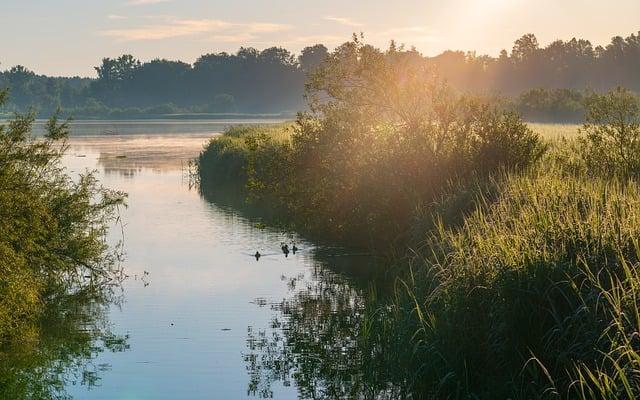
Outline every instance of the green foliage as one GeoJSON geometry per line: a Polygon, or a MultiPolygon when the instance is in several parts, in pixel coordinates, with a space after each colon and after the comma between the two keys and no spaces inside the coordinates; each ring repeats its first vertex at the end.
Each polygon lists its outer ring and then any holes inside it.
{"type": "Polygon", "coordinates": [[[619,88],[604,95],[593,95],[588,102],[588,111],[586,117],[586,122],[583,126],[581,132],[584,136],[581,140],[582,159],[590,172],[609,175],[636,176],[640,173],[640,100],[624,89],[619,88]]]}
{"type": "Polygon", "coordinates": [[[418,392],[442,395],[458,392],[488,398],[635,398],[639,397],[640,349],[633,338],[639,326],[638,301],[640,250],[638,243],[640,192],[635,184],[568,173],[560,166],[551,162],[547,168],[522,174],[506,174],[480,184],[474,201],[475,210],[468,214],[461,225],[449,227],[441,220],[435,224],[437,228],[423,233],[427,236],[411,261],[411,275],[399,286],[398,321],[414,320],[414,353],[420,372],[414,383],[418,392]]]}
{"type": "Polygon", "coordinates": [[[269,135],[254,135],[249,143],[248,182],[253,195],[284,207],[297,225],[319,236],[356,245],[387,246],[405,236],[411,225],[415,208],[431,201],[448,181],[490,172],[500,168],[525,168],[542,154],[543,148],[536,135],[514,114],[504,111],[484,100],[458,94],[437,80],[421,62],[416,52],[392,48],[385,52],[363,44],[357,39],[338,48],[314,74],[307,86],[311,112],[300,114],[289,142],[275,143],[269,135]]]}
{"type": "Polygon", "coordinates": [[[72,180],[60,165],[60,160],[66,149],[65,140],[68,134],[67,123],[60,124],[55,116],[47,124],[48,132],[43,139],[34,139],[30,135],[34,115],[16,116],[5,125],[0,126],[0,234],[0,345],[35,329],[39,317],[51,301],[71,293],[101,293],[100,288],[116,284],[119,271],[116,261],[117,254],[109,251],[104,239],[109,223],[116,217],[114,211],[123,201],[123,194],[101,188],[94,175],[89,173],[72,180]]]}

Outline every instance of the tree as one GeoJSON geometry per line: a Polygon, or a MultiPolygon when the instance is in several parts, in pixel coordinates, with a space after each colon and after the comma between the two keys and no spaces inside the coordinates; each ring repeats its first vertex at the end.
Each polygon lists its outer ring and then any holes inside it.
{"type": "Polygon", "coordinates": [[[305,47],[298,58],[298,62],[304,72],[307,73],[314,71],[318,67],[325,61],[328,55],[328,51],[327,47],[321,44],[315,44],[317,45],[305,47]]]}
{"type": "Polygon", "coordinates": [[[126,81],[131,79],[136,71],[141,65],[140,61],[136,59],[131,55],[122,55],[116,59],[104,58],[101,65],[94,68],[98,75],[99,80],[110,82],[115,81],[126,81]]]}
{"type": "Polygon", "coordinates": [[[581,130],[583,147],[582,155],[589,171],[596,173],[602,173],[607,175],[640,176],[640,103],[638,99],[623,88],[618,88],[604,95],[595,94],[588,99],[586,121],[581,130]]]}
{"type": "Polygon", "coordinates": [[[539,45],[536,36],[530,33],[526,34],[516,41],[512,50],[511,57],[517,60],[521,61],[525,61],[531,58],[539,49],[539,45]]]}

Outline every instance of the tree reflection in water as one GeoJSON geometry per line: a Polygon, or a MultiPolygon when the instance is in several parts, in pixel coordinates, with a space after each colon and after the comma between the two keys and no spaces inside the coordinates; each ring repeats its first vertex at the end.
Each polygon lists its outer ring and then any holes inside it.
{"type": "Polygon", "coordinates": [[[40,400],[57,399],[71,399],[65,389],[71,385],[82,385],[90,388],[99,384],[99,374],[111,367],[106,364],[94,364],[96,357],[103,352],[122,352],[128,349],[128,335],[118,335],[112,332],[108,319],[108,309],[111,304],[119,305],[122,299],[122,292],[119,284],[104,288],[87,288],[70,295],[57,296],[47,303],[45,314],[39,323],[25,328],[21,337],[0,348],[0,399],[36,399],[40,400]]]}
{"type": "Polygon", "coordinates": [[[319,264],[311,271],[309,279],[303,275],[292,278],[283,277],[289,286],[291,297],[271,306],[275,313],[269,328],[265,330],[248,329],[247,352],[244,357],[250,378],[247,394],[263,398],[273,398],[272,385],[278,381],[285,386],[296,385],[300,397],[306,399],[331,399],[344,398],[367,399],[393,399],[406,397],[401,388],[406,385],[397,384],[402,374],[397,367],[396,357],[388,345],[389,336],[384,327],[381,308],[373,295],[362,296],[366,293],[376,293],[371,289],[358,288],[346,276],[334,272],[319,264]]]}
{"type": "MultiPolygon", "coordinates": [[[[391,324],[387,314],[393,312],[382,294],[393,292],[387,285],[395,280],[376,275],[382,270],[376,267],[377,260],[366,256],[345,254],[335,249],[318,248],[310,255],[316,266],[304,274],[291,277],[282,277],[284,284],[288,285],[290,296],[280,302],[269,304],[266,298],[255,299],[255,304],[260,307],[269,307],[275,312],[268,329],[248,328],[247,350],[243,356],[249,376],[248,395],[261,398],[274,398],[273,386],[277,384],[288,386],[295,385],[301,399],[393,399],[410,397],[411,344],[407,342],[407,335],[397,334],[398,324],[391,324]]],[[[252,222],[266,223],[269,227],[281,227],[286,230],[287,224],[281,224],[277,211],[246,202],[247,192],[237,186],[216,186],[201,182],[200,189],[202,196],[217,207],[239,213],[252,222]]]]}

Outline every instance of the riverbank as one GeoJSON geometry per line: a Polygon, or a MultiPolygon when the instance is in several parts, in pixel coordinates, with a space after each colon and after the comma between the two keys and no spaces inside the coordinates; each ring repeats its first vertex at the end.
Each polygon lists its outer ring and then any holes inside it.
{"type": "MultiPolygon", "coordinates": [[[[549,392],[560,398],[602,396],[606,398],[625,392],[625,384],[635,379],[637,349],[631,338],[640,321],[635,316],[637,286],[640,281],[636,268],[640,249],[634,239],[640,234],[637,210],[640,206],[640,194],[635,183],[617,179],[591,177],[582,169],[579,173],[567,157],[576,141],[562,143],[555,140],[552,148],[536,166],[524,172],[508,172],[453,188],[430,206],[417,210],[412,227],[411,251],[395,262],[394,270],[399,274],[393,311],[372,313],[371,325],[384,324],[387,337],[383,340],[399,356],[388,362],[412,376],[411,382],[398,382],[423,395],[437,396],[459,392],[486,398],[500,397],[531,398],[549,392]]],[[[275,148],[291,141],[287,127],[237,131],[212,141],[200,158],[200,167],[216,175],[202,173],[200,177],[210,183],[220,179],[248,185],[247,170],[262,167],[255,162],[268,155],[251,155],[252,135],[276,136],[273,140],[261,138],[275,148]]],[[[565,136],[572,128],[552,136],[565,136]]]]}
{"type": "Polygon", "coordinates": [[[546,132],[543,139],[516,115],[485,100],[462,96],[410,69],[393,50],[383,54],[357,44],[337,50],[334,59],[310,81],[311,97],[320,92],[322,99],[312,103],[313,114],[300,114],[294,126],[233,130],[210,142],[198,159],[200,183],[210,186],[230,181],[246,188],[250,201],[260,201],[266,208],[283,210],[284,219],[298,230],[346,245],[370,249],[388,256],[387,269],[396,282],[392,304],[376,304],[375,288],[358,334],[359,345],[369,350],[382,369],[401,371],[386,378],[416,398],[635,398],[639,395],[640,351],[634,337],[640,326],[637,297],[640,285],[638,248],[640,194],[636,180],[640,165],[633,138],[637,138],[640,107],[635,97],[622,89],[593,98],[580,134],[574,126],[533,128],[546,132]],[[377,75],[380,71],[414,79],[398,81],[377,75]],[[390,92],[404,94],[395,99],[385,95],[390,92]],[[357,67],[344,60],[359,60],[357,67]],[[614,118],[622,111],[626,119],[614,118]]]}

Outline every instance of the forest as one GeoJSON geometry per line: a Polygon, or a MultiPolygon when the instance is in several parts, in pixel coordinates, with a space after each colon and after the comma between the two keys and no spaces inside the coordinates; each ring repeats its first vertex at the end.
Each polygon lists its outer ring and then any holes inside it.
{"type": "MultiPolygon", "coordinates": [[[[222,52],[204,54],[193,63],[161,59],[143,62],[131,55],[103,59],[95,68],[96,76],[91,78],[71,77],[51,77],[39,75],[23,66],[13,66],[0,73],[0,88],[10,89],[10,99],[0,112],[6,114],[16,111],[34,110],[39,116],[46,116],[59,109],[66,115],[78,118],[129,118],[186,114],[190,116],[221,114],[268,114],[291,115],[305,107],[304,95],[305,79],[329,54],[329,49],[321,44],[304,48],[298,56],[281,47],[263,49],[241,48],[234,54],[222,52]]],[[[511,51],[502,50],[497,57],[461,51],[446,51],[432,58],[393,42],[391,46],[405,51],[410,59],[423,63],[459,91],[498,96],[529,120],[576,122],[584,117],[584,103],[590,92],[603,92],[621,85],[637,93],[640,89],[640,32],[625,37],[617,36],[604,46],[596,45],[585,39],[557,40],[543,47],[534,34],[527,34],[516,40],[511,51]]]]}

